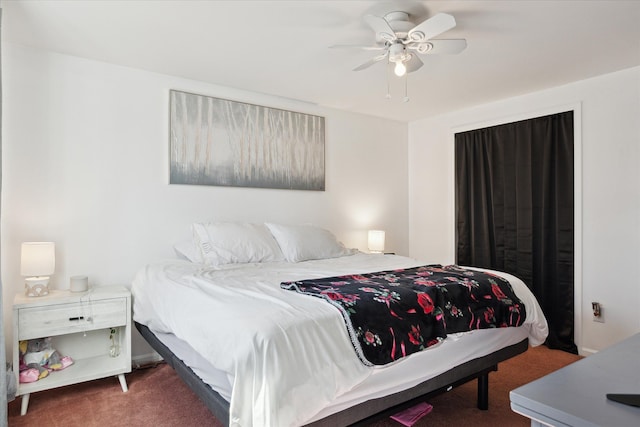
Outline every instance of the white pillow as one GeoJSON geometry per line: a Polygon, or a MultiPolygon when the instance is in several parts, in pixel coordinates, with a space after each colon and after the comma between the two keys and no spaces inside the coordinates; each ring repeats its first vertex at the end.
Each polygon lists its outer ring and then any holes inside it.
{"type": "Polygon", "coordinates": [[[353,250],[347,249],[340,243],[332,233],[327,230],[317,227],[309,225],[288,226],[270,223],[265,223],[277,241],[279,246],[287,261],[292,262],[298,262],[308,260],[334,258],[354,254],[353,250]]]}
{"type": "Polygon", "coordinates": [[[192,223],[194,242],[199,248],[204,262],[212,266],[225,264],[261,262],[283,261],[284,257],[278,245],[266,227],[261,224],[226,222],[215,222],[211,223],[192,223]]]}
{"type": "Polygon", "coordinates": [[[174,250],[179,258],[182,258],[190,261],[194,263],[202,263],[202,257],[199,248],[194,243],[193,238],[189,239],[186,239],[174,244],[174,250]]]}

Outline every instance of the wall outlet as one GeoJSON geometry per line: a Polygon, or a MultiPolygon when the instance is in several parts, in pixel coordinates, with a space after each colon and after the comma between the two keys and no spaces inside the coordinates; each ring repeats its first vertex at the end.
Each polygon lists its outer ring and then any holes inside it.
{"type": "Polygon", "coordinates": [[[595,322],[603,323],[605,322],[604,317],[604,312],[602,304],[598,302],[592,302],[593,320],[595,322]]]}

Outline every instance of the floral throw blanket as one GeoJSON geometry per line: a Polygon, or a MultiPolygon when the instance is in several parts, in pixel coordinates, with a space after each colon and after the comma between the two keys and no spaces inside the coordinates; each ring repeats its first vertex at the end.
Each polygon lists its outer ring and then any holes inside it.
{"type": "Polygon", "coordinates": [[[451,333],[480,329],[523,325],[526,315],[525,305],[516,296],[509,282],[503,278],[489,273],[466,269],[456,266],[430,265],[412,268],[281,283],[281,288],[325,299],[341,311],[357,354],[366,366],[384,365],[438,343],[451,333]]]}

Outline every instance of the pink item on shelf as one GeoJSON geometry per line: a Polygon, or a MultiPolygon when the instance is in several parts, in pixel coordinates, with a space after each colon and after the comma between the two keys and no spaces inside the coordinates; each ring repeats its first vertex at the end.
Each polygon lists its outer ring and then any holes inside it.
{"type": "Polygon", "coordinates": [[[74,363],[73,359],[69,356],[64,356],[61,360],[60,362],[62,366],[60,369],[63,369],[73,364],[74,363]]]}
{"type": "Polygon", "coordinates": [[[39,372],[37,369],[33,368],[28,368],[20,372],[19,377],[19,382],[22,383],[29,383],[37,381],[39,378],[39,372]]]}
{"type": "Polygon", "coordinates": [[[64,356],[60,361],[55,364],[46,366],[49,371],[57,371],[62,370],[69,366],[73,364],[74,362],[72,358],[68,356],[64,356]]]}
{"type": "Polygon", "coordinates": [[[394,420],[407,427],[411,427],[420,419],[431,412],[433,407],[430,403],[423,402],[404,410],[389,417],[394,420]]]}

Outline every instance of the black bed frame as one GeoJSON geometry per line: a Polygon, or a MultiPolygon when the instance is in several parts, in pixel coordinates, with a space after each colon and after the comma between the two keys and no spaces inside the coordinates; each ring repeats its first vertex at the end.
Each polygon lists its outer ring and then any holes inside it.
{"type": "MultiPolygon", "coordinates": [[[[488,376],[491,371],[496,371],[498,363],[524,352],[528,349],[528,338],[520,342],[501,349],[482,357],[471,360],[453,368],[412,388],[380,398],[372,399],[356,405],[350,408],[309,424],[314,427],[327,426],[363,426],[391,415],[436,395],[449,391],[453,388],[477,378],[478,382],[477,407],[487,411],[489,394],[488,376]]],[[[227,425],[229,417],[229,404],[224,398],[205,383],[181,360],[174,355],[145,325],[135,322],[135,326],[148,342],[176,372],[181,379],[197,394],[217,419],[227,425]]]]}

